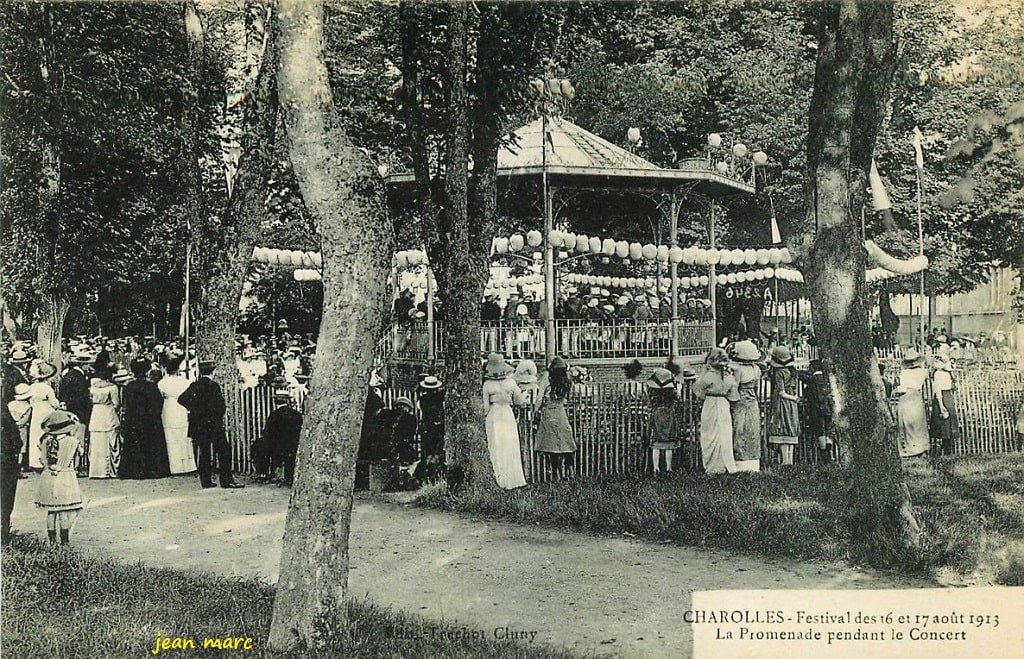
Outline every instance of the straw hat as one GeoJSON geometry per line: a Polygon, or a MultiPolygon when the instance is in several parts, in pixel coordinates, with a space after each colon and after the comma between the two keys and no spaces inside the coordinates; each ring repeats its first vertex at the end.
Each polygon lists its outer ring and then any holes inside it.
{"type": "Polygon", "coordinates": [[[31,397],[30,386],[25,383],[19,383],[15,386],[14,393],[14,399],[16,400],[23,401],[27,400],[31,397]]]}
{"type": "Polygon", "coordinates": [[[114,384],[119,385],[123,385],[128,383],[133,379],[132,375],[127,370],[123,369],[119,369],[116,373],[114,373],[111,380],[114,384]]]}
{"type": "Polygon", "coordinates": [[[912,368],[921,366],[924,362],[924,357],[915,349],[912,348],[907,350],[904,356],[902,364],[905,367],[912,368]]]}
{"type": "Polygon", "coordinates": [[[771,349],[770,365],[774,367],[781,368],[788,366],[793,363],[794,360],[788,347],[781,345],[771,349]]]}
{"type": "Polygon", "coordinates": [[[743,340],[732,345],[732,357],[735,361],[745,363],[751,363],[761,361],[764,355],[760,349],[750,340],[743,340]]]}
{"type": "Polygon", "coordinates": [[[685,381],[692,381],[697,379],[697,373],[693,370],[689,368],[684,368],[682,372],[682,379],[685,381]]]}
{"type": "Polygon", "coordinates": [[[498,353],[490,353],[487,359],[487,363],[485,369],[485,377],[488,379],[495,379],[497,380],[504,379],[515,371],[509,366],[502,355],[498,353]]]}
{"type": "Polygon", "coordinates": [[[432,375],[428,375],[422,379],[419,385],[422,389],[440,389],[443,385],[440,379],[432,375]]]}
{"type": "Polygon", "coordinates": [[[656,368],[646,383],[647,389],[665,389],[674,387],[675,380],[673,375],[667,368],[656,368]]]}
{"type": "Polygon", "coordinates": [[[34,380],[39,381],[47,380],[55,375],[57,371],[56,367],[49,363],[44,361],[33,363],[29,370],[29,377],[34,380]]]}
{"type": "Polygon", "coordinates": [[[16,364],[14,365],[28,363],[30,359],[27,353],[23,350],[18,349],[13,351],[9,359],[10,364],[16,364]]]}
{"type": "Polygon", "coordinates": [[[519,362],[515,369],[514,378],[519,385],[533,384],[537,382],[537,368],[536,363],[532,360],[526,359],[519,362]]]}
{"type": "Polygon", "coordinates": [[[55,435],[71,434],[75,430],[77,423],[77,419],[67,411],[58,409],[49,414],[41,423],[44,432],[55,435]]]}

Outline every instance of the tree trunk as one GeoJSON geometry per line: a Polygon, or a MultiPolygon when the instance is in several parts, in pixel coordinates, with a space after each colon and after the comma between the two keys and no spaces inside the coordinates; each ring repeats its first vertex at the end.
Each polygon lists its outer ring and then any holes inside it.
{"type": "Polygon", "coordinates": [[[274,650],[321,652],[347,628],[348,545],[356,453],[376,338],[379,332],[392,245],[382,182],[375,168],[348,138],[332,100],[323,53],[323,6],[317,0],[290,0],[279,5],[280,60],[278,89],[291,159],[304,202],[316,221],[322,239],[324,310],[300,445],[294,486],[287,521],[269,643],[274,650]]]}
{"type": "MultiPolygon", "coordinates": [[[[432,256],[440,290],[444,292],[443,314],[446,339],[444,360],[446,439],[446,457],[449,467],[449,483],[453,490],[467,489],[477,493],[496,486],[488,451],[482,412],[482,391],[480,349],[480,305],[488,271],[487,252],[477,244],[481,227],[471,228],[469,209],[469,181],[468,168],[470,149],[469,97],[467,92],[468,32],[468,6],[460,1],[448,4],[447,66],[445,73],[446,108],[449,119],[445,142],[445,200],[432,256]]],[[[473,223],[483,219],[474,217],[473,223]]]]}
{"type": "MultiPolygon", "coordinates": [[[[207,253],[203,261],[200,304],[198,308],[195,341],[197,354],[202,358],[214,359],[219,363],[214,378],[222,387],[227,405],[225,424],[230,434],[236,438],[241,431],[238,376],[235,344],[240,300],[253,249],[259,235],[265,211],[265,186],[271,165],[278,114],[275,80],[278,63],[278,50],[275,43],[274,21],[275,15],[272,8],[265,23],[267,34],[263,57],[252,92],[246,96],[245,116],[242,151],[231,196],[215,240],[207,240],[204,249],[207,253]]],[[[252,44],[253,49],[260,50],[259,44],[252,44]]]]}
{"type": "Polygon", "coordinates": [[[888,565],[901,554],[919,547],[920,528],[915,518],[896,445],[887,432],[889,414],[872,349],[865,279],[866,256],[856,219],[866,185],[873,145],[885,110],[894,57],[892,33],[893,3],[873,0],[846,0],[822,6],[816,73],[809,118],[807,187],[809,212],[816,230],[810,250],[808,281],[814,313],[815,332],[833,378],[836,406],[835,431],[843,449],[850,453],[852,495],[849,528],[875,562],[888,565]],[[851,199],[858,204],[857,213],[851,205],[851,199]]]}
{"type": "MultiPolygon", "coordinates": [[[[62,368],[62,349],[61,345],[64,325],[70,306],[69,300],[54,291],[41,296],[41,301],[38,320],[36,345],[38,357],[56,366],[59,372],[62,368]]],[[[57,386],[56,380],[53,386],[57,386]]]]}

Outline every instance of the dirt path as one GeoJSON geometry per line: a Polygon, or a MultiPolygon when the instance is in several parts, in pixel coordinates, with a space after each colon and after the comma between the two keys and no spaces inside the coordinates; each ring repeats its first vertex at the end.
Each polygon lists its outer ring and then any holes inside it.
{"type": "MultiPolygon", "coordinates": [[[[592,537],[573,533],[466,519],[447,514],[363,499],[355,505],[351,542],[351,595],[401,610],[479,630],[490,639],[505,628],[525,634],[520,642],[532,642],[629,657],[676,657],[689,655],[691,629],[678,616],[689,606],[692,590],[779,588],[804,589],[898,588],[903,583],[844,566],[763,560],[723,551],[656,545],[629,539],[592,537]]],[[[80,481],[88,505],[72,536],[72,543],[87,551],[162,567],[205,570],[225,575],[276,580],[289,489],[251,485],[243,490],[200,489],[194,476],[155,481],[80,481]]],[[[15,530],[44,534],[44,516],[33,507],[35,480],[21,480],[13,522],[15,530]]]]}

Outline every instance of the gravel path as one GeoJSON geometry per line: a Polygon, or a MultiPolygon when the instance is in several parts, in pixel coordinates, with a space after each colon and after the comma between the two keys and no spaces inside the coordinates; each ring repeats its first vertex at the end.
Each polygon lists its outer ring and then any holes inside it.
{"type": "MultiPolygon", "coordinates": [[[[689,607],[692,591],[728,589],[843,589],[907,587],[906,583],[845,566],[761,559],[724,551],[659,545],[626,538],[597,538],[575,533],[476,520],[374,500],[357,500],[352,526],[350,591],[354,598],[367,597],[381,605],[478,630],[489,638],[514,633],[521,643],[538,643],[627,657],[677,657],[689,655],[691,628],[678,617],[689,607]]],[[[251,485],[243,490],[200,489],[195,477],[184,476],[156,481],[80,481],[88,505],[72,535],[72,544],[92,553],[176,569],[198,569],[226,575],[276,580],[289,490],[272,486],[251,485]]],[[[45,535],[44,515],[33,507],[35,477],[20,481],[13,524],[16,530],[45,535]]]]}

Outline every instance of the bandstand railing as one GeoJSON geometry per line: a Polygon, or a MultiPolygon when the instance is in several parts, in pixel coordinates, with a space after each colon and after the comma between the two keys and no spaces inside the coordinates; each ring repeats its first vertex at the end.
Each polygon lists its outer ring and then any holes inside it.
{"type": "MultiPolygon", "coordinates": [[[[627,320],[605,322],[571,319],[555,320],[556,348],[559,354],[576,359],[664,358],[672,352],[672,324],[667,321],[638,323],[627,320]]],[[[481,322],[480,353],[498,352],[510,359],[527,359],[540,360],[544,358],[546,329],[543,320],[488,321],[481,322]]],[[[390,356],[398,360],[426,362],[444,358],[445,332],[440,323],[433,323],[433,342],[430,341],[430,324],[423,322],[392,326],[390,356]]],[[[707,351],[712,342],[712,327],[710,323],[681,323],[676,324],[678,355],[700,355],[707,351]]]]}

